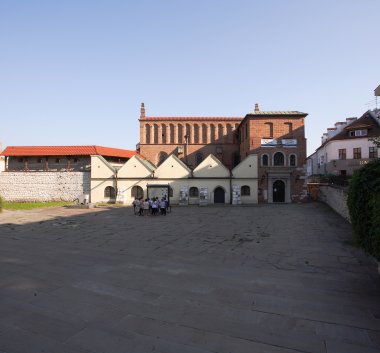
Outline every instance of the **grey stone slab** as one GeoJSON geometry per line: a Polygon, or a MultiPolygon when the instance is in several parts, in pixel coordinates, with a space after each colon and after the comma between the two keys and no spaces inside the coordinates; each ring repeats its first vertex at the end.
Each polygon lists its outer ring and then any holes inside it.
{"type": "Polygon", "coordinates": [[[326,340],[326,353],[379,353],[380,349],[373,347],[358,345],[353,344],[342,341],[330,340],[326,340]]]}

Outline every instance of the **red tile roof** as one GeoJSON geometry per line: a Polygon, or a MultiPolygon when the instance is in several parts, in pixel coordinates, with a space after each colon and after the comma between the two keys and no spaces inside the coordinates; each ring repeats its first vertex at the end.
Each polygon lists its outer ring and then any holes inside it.
{"type": "Polygon", "coordinates": [[[47,156],[52,155],[57,156],[62,155],[66,156],[71,155],[79,156],[80,155],[99,155],[111,157],[130,158],[138,153],[135,151],[91,145],[87,146],[8,146],[0,155],[7,156],[47,156]]]}

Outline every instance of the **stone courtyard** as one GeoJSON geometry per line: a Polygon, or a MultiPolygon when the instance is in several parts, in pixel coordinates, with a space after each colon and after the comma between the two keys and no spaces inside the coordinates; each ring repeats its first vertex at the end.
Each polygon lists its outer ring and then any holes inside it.
{"type": "Polygon", "coordinates": [[[154,352],[171,353],[235,353],[300,352],[325,353],[380,352],[380,286],[376,263],[351,245],[352,227],[323,203],[260,205],[249,207],[176,207],[165,217],[135,217],[131,208],[98,208],[90,210],[58,208],[27,211],[3,212],[0,216],[0,353],[46,352],[51,353],[126,353],[154,352]]]}

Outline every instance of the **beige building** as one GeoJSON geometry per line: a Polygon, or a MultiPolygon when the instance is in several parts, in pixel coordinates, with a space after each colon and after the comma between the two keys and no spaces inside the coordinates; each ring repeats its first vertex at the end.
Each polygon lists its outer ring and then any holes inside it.
{"type": "Polygon", "coordinates": [[[115,168],[101,156],[92,156],[91,183],[91,202],[110,202],[117,201],[129,205],[133,202],[135,197],[168,197],[171,204],[180,204],[185,205],[194,204],[198,205],[217,204],[254,204],[258,202],[257,195],[257,172],[258,168],[257,156],[252,154],[248,156],[231,171],[227,168],[213,155],[206,157],[193,171],[175,155],[170,155],[160,166],[156,167],[150,162],[135,155],[120,168],[115,168]]]}

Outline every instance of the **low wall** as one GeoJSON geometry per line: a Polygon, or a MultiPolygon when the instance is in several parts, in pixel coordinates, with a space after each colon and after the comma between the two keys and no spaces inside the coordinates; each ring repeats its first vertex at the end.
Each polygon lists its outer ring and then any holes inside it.
{"type": "Polygon", "coordinates": [[[82,194],[90,194],[90,172],[4,172],[0,174],[0,194],[6,201],[28,201],[32,202],[41,201],[72,201],[82,194]]]}
{"type": "Polygon", "coordinates": [[[345,219],[350,222],[349,212],[347,205],[347,193],[345,189],[327,185],[319,185],[318,200],[323,202],[327,204],[345,219]]]}

